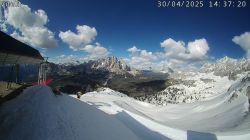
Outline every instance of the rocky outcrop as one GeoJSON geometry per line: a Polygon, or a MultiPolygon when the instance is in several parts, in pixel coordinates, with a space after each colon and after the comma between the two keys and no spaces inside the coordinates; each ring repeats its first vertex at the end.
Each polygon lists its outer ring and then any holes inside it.
{"type": "Polygon", "coordinates": [[[101,59],[94,61],[94,62],[91,66],[92,69],[105,70],[113,73],[120,74],[127,73],[125,72],[131,71],[131,68],[121,59],[117,59],[119,58],[112,56],[114,57],[109,57],[102,59],[101,59]]]}

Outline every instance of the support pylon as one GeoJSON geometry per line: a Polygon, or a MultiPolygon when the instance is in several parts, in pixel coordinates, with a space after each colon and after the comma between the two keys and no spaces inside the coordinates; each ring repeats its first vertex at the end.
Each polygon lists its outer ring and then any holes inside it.
{"type": "Polygon", "coordinates": [[[45,57],[45,58],[44,62],[40,63],[38,77],[38,85],[44,85],[45,84],[47,79],[46,80],[47,73],[46,75],[47,70],[47,66],[48,62],[47,63],[48,57],[45,57]]]}

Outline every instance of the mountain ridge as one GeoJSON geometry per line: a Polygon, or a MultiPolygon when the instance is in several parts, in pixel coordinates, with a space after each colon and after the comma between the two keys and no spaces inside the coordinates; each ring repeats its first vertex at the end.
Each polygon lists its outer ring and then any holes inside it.
{"type": "Polygon", "coordinates": [[[215,76],[226,76],[233,77],[244,72],[250,71],[250,60],[245,58],[240,59],[236,59],[232,58],[226,56],[226,57],[219,59],[214,63],[207,63],[202,66],[200,70],[200,72],[207,73],[213,72],[215,76]]]}

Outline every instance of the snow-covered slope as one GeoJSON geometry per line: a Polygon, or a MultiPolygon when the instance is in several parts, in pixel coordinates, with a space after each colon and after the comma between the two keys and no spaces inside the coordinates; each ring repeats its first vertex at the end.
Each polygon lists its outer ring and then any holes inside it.
{"type": "Polygon", "coordinates": [[[42,140],[46,139],[61,140],[80,140],[84,139],[93,140],[105,139],[109,140],[118,139],[126,139],[161,140],[172,139],[176,140],[209,139],[215,140],[216,139],[233,139],[250,140],[250,121],[248,97],[250,90],[250,74],[233,83],[227,90],[223,90],[218,94],[206,100],[188,104],[169,104],[166,106],[158,106],[136,100],[125,95],[107,88],[100,89],[97,91],[88,93],[83,95],[80,100],[75,99],[64,94],[60,95],[54,95],[49,87],[43,86],[36,86],[26,89],[21,95],[14,99],[3,104],[0,108],[0,139],[7,140],[14,140],[18,139],[23,140],[42,140]],[[98,111],[99,109],[105,112],[98,111]]]}
{"type": "MultiPolygon", "coordinates": [[[[185,73],[175,74],[171,76],[175,78],[175,79],[171,86],[168,87],[164,90],[156,94],[139,97],[137,98],[140,100],[159,105],[165,105],[168,103],[192,103],[196,101],[207,100],[210,98],[226,91],[235,81],[227,79],[229,78],[227,77],[216,76],[212,73],[198,73],[200,72],[192,73],[194,72],[188,73],[187,72],[185,73]]],[[[239,75],[239,77],[245,76],[243,75],[239,75]]]]}
{"type": "Polygon", "coordinates": [[[156,94],[152,94],[138,97],[139,100],[159,105],[165,105],[168,103],[191,103],[197,101],[206,100],[223,92],[228,89],[231,84],[240,79],[247,74],[250,70],[250,60],[245,58],[241,59],[235,59],[227,57],[218,60],[214,63],[208,63],[202,66],[199,72],[176,72],[170,75],[170,80],[171,85],[164,90],[156,94]]]}
{"type": "Polygon", "coordinates": [[[18,97],[8,102],[3,104],[0,108],[0,139],[3,140],[85,140],[118,140],[122,139],[126,140],[131,139],[141,139],[129,129],[121,122],[112,116],[108,115],[92,106],[73,98],[63,94],[61,95],[54,95],[49,87],[43,86],[35,86],[27,89],[18,97]]]}
{"type": "MultiPolygon", "coordinates": [[[[250,92],[248,87],[250,86],[250,74],[236,81],[230,86],[223,89],[214,96],[206,100],[187,104],[183,103],[179,104],[169,104],[166,106],[159,106],[139,101],[129,97],[120,95],[121,93],[115,96],[115,91],[106,88],[104,91],[92,92],[86,94],[81,97],[81,100],[100,109],[109,114],[117,114],[120,112],[126,112],[128,115],[142,124],[146,127],[162,135],[171,139],[237,139],[246,140],[250,139],[250,125],[249,104],[247,94],[250,92]]],[[[131,121],[127,117],[123,116],[115,115],[116,117],[127,125],[131,125],[131,121]]],[[[134,130],[134,132],[141,131],[139,130],[134,130]]]]}

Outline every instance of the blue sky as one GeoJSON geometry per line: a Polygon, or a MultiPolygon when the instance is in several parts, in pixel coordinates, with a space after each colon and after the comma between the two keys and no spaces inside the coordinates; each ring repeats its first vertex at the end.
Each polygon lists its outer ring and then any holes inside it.
{"type": "MultiPolygon", "coordinates": [[[[70,0],[52,0],[22,0],[21,2],[29,7],[33,13],[39,9],[44,10],[49,20],[44,26],[54,33],[54,37],[57,42],[57,47],[48,49],[42,52],[51,58],[62,55],[73,55],[81,57],[88,55],[89,51],[74,51],[68,47],[70,44],[64,41],[59,37],[60,31],[65,32],[69,30],[74,33],[76,33],[76,25],[85,25],[96,29],[97,33],[92,42],[87,44],[94,44],[97,42],[109,51],[108,55],[113,55],[126,58],[130,61],[133,56],[133,52],[128,52],[128,49],[136,46],[138,52],[146,49],[146,53],[151,52],[153,54],[160,52],[166,53],[169,49],[164,50],[164,47],[161,47],[160,43],[170,38],[177,42],[181,41],[185,42],[184,47],[188,47],[187,44],[189,42],[204,38],[209,48],[206,53],[206,59],[215,58],[220,58],[224,56],[227,56],[235,58],[242,58],[246,53],[246,48],[245,50],[239,45],[232,41],[233,37],[238,36],[250,31],[250,7],[244,8],[158,8],[155,0],[70,0]]],[[[10,35],[14,30],[8,30],[10,35]]]]}

